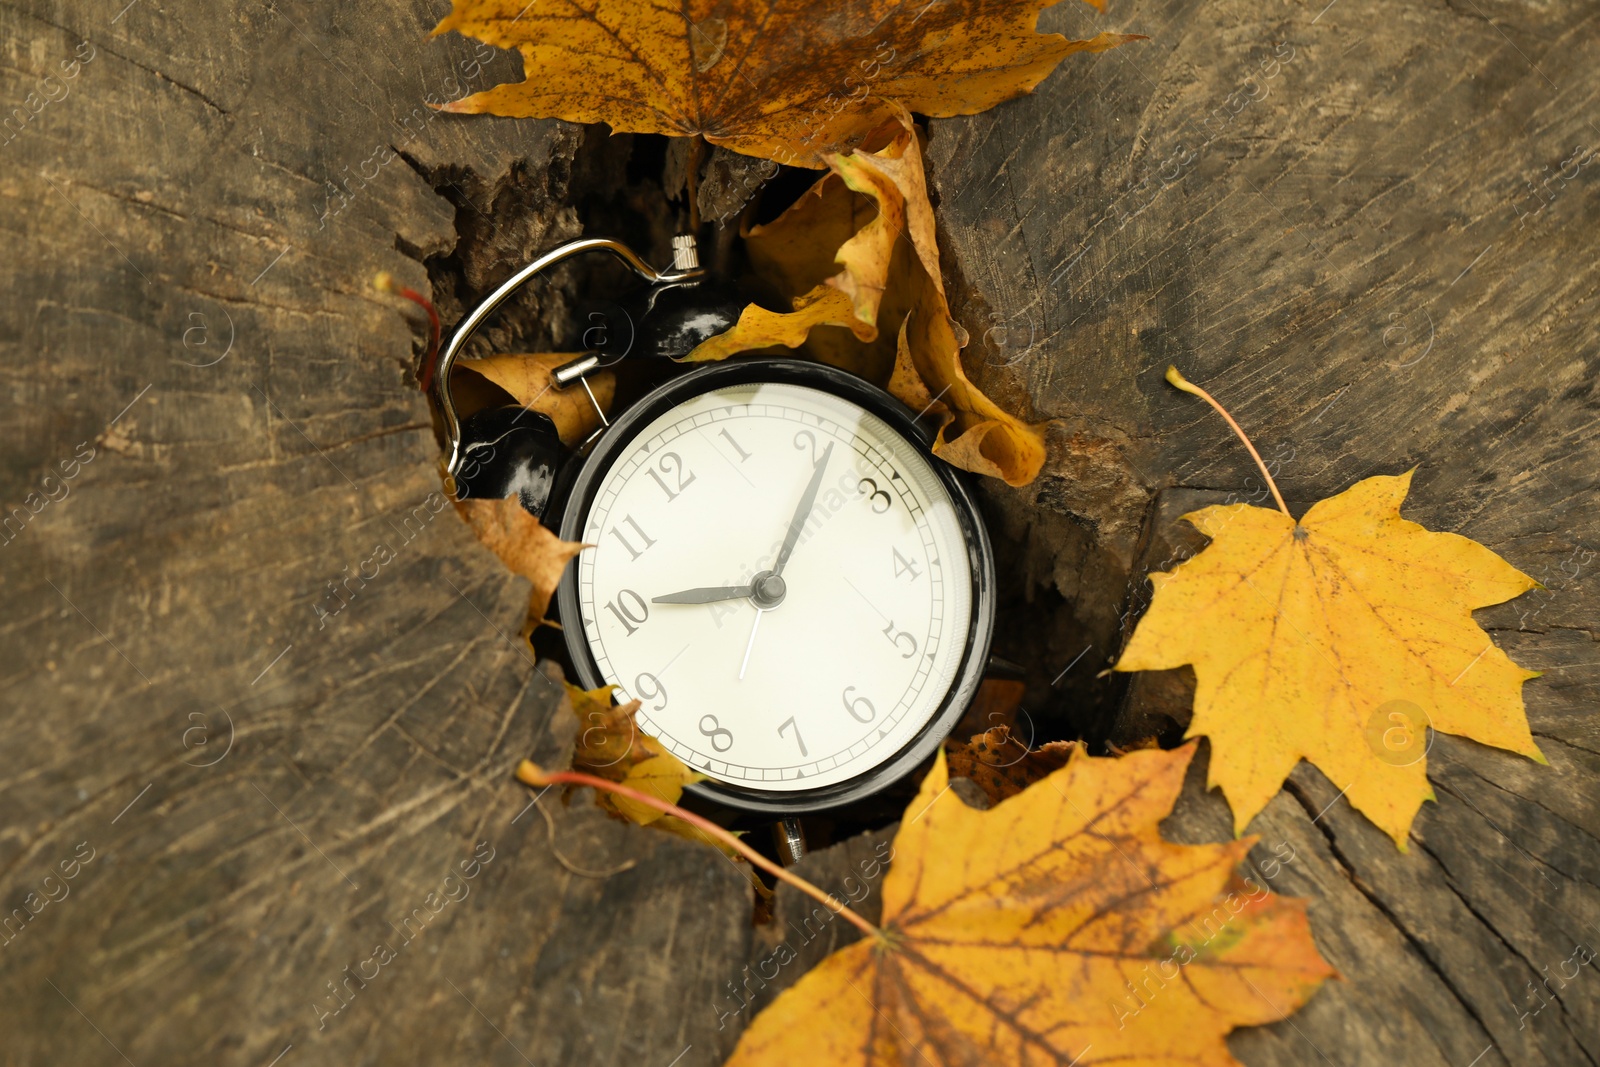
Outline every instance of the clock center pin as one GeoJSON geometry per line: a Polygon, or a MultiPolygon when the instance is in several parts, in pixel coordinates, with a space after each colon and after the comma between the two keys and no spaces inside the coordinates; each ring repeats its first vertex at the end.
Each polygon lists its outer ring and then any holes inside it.
{"type": "Polygon", "coordinates": [[[751,599],[760,610],[769,610],[779,605],[786,595],[786,584],[781,576],[769,571],[756,577],[752,584],[752,592],[751,599]]]}

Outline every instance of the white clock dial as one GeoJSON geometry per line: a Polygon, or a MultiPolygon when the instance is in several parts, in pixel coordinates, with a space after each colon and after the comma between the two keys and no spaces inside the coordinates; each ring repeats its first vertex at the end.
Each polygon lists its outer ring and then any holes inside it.
{"type": "Polygon", "coordinates": [[[973,611],[969,548],[949,493],[918,448],[865,409],[829,393],[791,384],[757,383],[714,389],[673,408],[643,428],[601,476],[583,526],[577,592],[585,636],[600,674],[626,698],[643,700],[636,722],[688,764],[716,780],[762,790],[790,791],[834,784],[860,775],[901,750],[938,710],[961,667],[973,611]],[[809,490],[815,495],[784,558],[785,540],[809,490]],[[710,598],[720,589],[724,598],[702,603],[657,602],[661,597],[710,598]]]}

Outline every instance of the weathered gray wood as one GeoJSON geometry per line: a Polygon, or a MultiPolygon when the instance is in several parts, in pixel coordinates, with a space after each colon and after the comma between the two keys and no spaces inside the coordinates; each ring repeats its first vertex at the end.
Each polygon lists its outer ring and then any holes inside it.
{"type": "MultiPolygon", "coordinates": [[[[429,256],[447,317],[532,252],[579,232],[573,204],[626,147],[560,125],[431,115],[424,104],[515,75],[506,56],[480,69],[471,42],[425,39],[438,5],[64,5],[29,0],[0,10],[0,102],[26,110],[0,137],[3,424],[0,519],[24,509],[1,543],[0,906],[40,909],[0,946],[0,1063],[270,1063],[394,1063],[717,1064],[733,1044],[725,986],[768,955],[785,922],[752,932],[741,875],[704,850],[547,799],[561,855],[607,879],[566,870],[510,771],[520,756],[557,760],[566,741],[554,681],[515,642],[526,594],[434,499],[437,455],[428,413],[410,377],[420,329],[368,283],[379,269],[425,289],[429,256]],[[407,945],[393,929],[483,842],[494,857],[407,945]],[[395,956],[320,1030],[317,1003],[383,940],[395,956]],[[395,557],[330,597],[384,543],[395,557]],[[60,65],[87,39],[94,55],[67,80],[60,65]]],[[[1003,403],[1053,420],[1047,475],[1027,490],[986,490],[1007,565],[1007,606],[996,650],[1031,667],[1033,713],[1123,743],[1183,723],[1182,679],[1097,679],[1138,605],[1144,572],[1195,546],[1173,524],[1184,509],[1253,490],[1249,462],[1209,411],[1161,383],[1169,361],[1215,390],[1253,432],[1298,507],[1370,473],[1420,465],[1409,516],[1484,541],[1549,587],[1481,617],[1516,660],[1548,673],[1528,686],[1529,713],[1550,767],[1442,737],[1430,756],[1438,791],[1401,856],[1306,766],[1257,821],[1256,866],[1282,891],[1309,896],[1318,943],[1344,974],[1290,1022],[1238,1034],[1231,1044],[1246,1063],[1568,1064],[1600,1061],[1593,967],[1538,1001],[1528,987],[1599,936],[1595,608],[1595,171],[1553,178],[1578,147],[1600,144],[1595,13],[1582,3],[1217,3],[1053,8],[1044,25],[1082,37],[1102,27],[1149,33],[1152,41],[1068,63],[1032,96],[978,117],[933,122],[929,151],[955,309],[974,337],[970,367],[1003,403]]],[[[1203,755],[1168,833],[1189,840],[1227,835],[1221,800],[1201,794],[1203,755]]],[[[536,294],[510,321],[531,348],[560,293],[536,294]]],[[[814,861],[823,868],[876,843],[862,837],[814,861]]]]}
{"type": "MultiPolygon", "coordinates": [[[[1114,4],[1106,15],[1062,4],[1044,23],[1079,37],[1098,27],[1146,32],[1152,39],[1061,70],[1029,98],[977,117],[935,123],[929,151],[958,313],[981,347],[994,392],[1057,420],[1051,464],[1036,487],[990,493],[1006,531],[1036,557],[1034,597],[1073,621],[1054,621],[1048,662],[1036,662],[1030,705],[1120,744],[1188,724],[1182,671],[1134,681],[1114,718],[1084,716],[1083,700],[1114,698],[1118,679],[1094,680],[1147,600],[1143,577],[1200,547],[1175,519],[1191,508],[1262,493],[1250,460],[1208,408],[1162,383],[1169,362],[1212,390],[1253,434],[1296,511],[1368,474],[1418,468],[1407,517],[1484,542],[1549,587],[1479,616],[1516,661],[1547,674],[1525,687],[1530,718],[1550,767],[1443,736],[1429,757],[1439,802],[1425,806],[1404,856],[1338,798],[1338,789],[1305,764],[1253,826],[1263,867],[1285,847],[1274,888],[1312,897],[1312,926],[1327,957],[1344,973],[1291,1021],[1235,1036],[1233,1050],[1247,1063],[1570,1064],[1600,1061],[1594,967],[1530,988],[1600,938],[1600,785],[1596,776],[1596,431],[1596,171],[1576,166],[1598,144],[1600,34],[1592,6],[1559,2],[1533,7],[1486,1],[1403,5],[1321,0],[1295,4],[1114,4]],[[1092,641],[1094,649],[1052,690],[1049,679],[1092,641]]],[[[1201,795],[1201,767],[1168,828],[1215,841],[1229,832],[1222,800],[1201,795]]]]}
{"type": "Polygon", "coordinates": [[[0,8],[0,85],[9,108],[54,72],[53,101],[6,135],[0,217],[8,252],[0,271],[6,445],[0,471],[5,509],[25,511],[0,547],[5,745],[0,760],[0,891],[6,912],[44,900],[43,880],[83,842],[94,857],[0,948],[0,1063],[266,1064],[292,1045],[280,1063],[667,1063],[689,1044],[709,1063],[729,1046],[699,1010],[748,941],[749,892],[736,872],[683,841],[630,831],[583,804],[558,813],[560,850],[583,867],[638,866],[605,880],[575,876],[554,860],[543,821],[509,773],[521,756],[560,760],[566,740],[554,683],[515,641],[527,595],[442,504],[430,414],[409,376],[420,328],[369,282],[379,269],[426,290],[420,256],[450,252],[460,230],[479,252],[462,270],[479,290],[520,257],[579,232],[567,187],[581,133],[570,127],[437,117],[425,105],[510,74],[512,61],[480,71],[470,42],[425,39],[438,5],[197,5],[141,0],[133,5],[28,3],[0,8]],[[338,1015],[322,1017],[347,966],[378,972],[338,1015]],[[424,170],[450,165],[465,207],[439,195],[407,160],[424,170]],[[83,442],[65,497],[27,513],[28,493],[51,491],[83,442]],[[443,882],[482,842],[494,857],[472,881],[443,882]],[[87,60],[68,81],[58,65],[85,39],[87,60]],[[363,964],[383,941],[395,959],[363,964]]]}

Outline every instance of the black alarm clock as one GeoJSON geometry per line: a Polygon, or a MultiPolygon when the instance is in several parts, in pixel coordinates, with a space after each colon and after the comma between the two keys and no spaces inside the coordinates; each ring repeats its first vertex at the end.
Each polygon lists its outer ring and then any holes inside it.
{"type": "MultiPolygon", "coordinates": [[[[930,436],[903,403],[846,371],[798,359],[745,358],[687,367],[609,419],[575,450],[564,448],[547,418],[517,407],[484,412],[459,424],[449,394],[449,369],[471,331],[507,296],[539,271],[579,251],[606,250],[622,258],[655,294],[701,281],[692,239],[678,237],[673,272],[655,272],[622,244],[592,239],[563,246],[521,271],[467,317],[441,356],[435,379],[450,446],[449,468],[460,495],[519,496],[526,507],[565,540],[587,543],[559,585],[557,608],[577,681],[587,689],[614,684],[618,701],[641,700],[636,724],[707,779],[689,788],[707,801],[780,819],[851,803],[883,790],[929,758],[968,708],[985,672],[995,613],[995,569],[989,537],[961,473],[932,455],[930,436]]],[[[673,300],[669,328],[651,323],[651,298],[628,358],[677,357],[737,319],[737,301],[673,300]]],[[[596,351],[556,371],[557,383],[574,388],[608,357],[596,351]]]]}

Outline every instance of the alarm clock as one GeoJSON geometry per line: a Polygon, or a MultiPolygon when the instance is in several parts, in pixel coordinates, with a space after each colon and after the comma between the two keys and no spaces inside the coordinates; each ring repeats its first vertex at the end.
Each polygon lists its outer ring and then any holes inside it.
{"type": "MultiPolygon", "coordinates": [[[[932,436],[898,399],[841,369],[797,359],[744,357],[709,365],[673,365],[676,374],[619,412],[600,413],[602,426],[574,450],[563,447],[546,417],[519,408],[485,412],[459,422],[449,395],[449,369],[473,329],[516,288],[551,264],[581,251],[604,250],[619,256],[654,291],[691,287],[704,279],[690,238],[679,236],[672,272],[656,272],[620,243],[592,238],[555,250],[516,274],[466,318],[441,356],[434,376],[458,495],[519,496],[524,506],[565,540],[586,543],[561,580],[555,601],[573,671],[585,689],[613,685],[617,701],[640,700],[636,724],[706,779],[687,788],[696,796],[733,809],[777,817],[797,836],[792,817],[855,802],[887,788],[930,758],[973,700],[987,664],[995,613],[995,569],[989,536],[962,474],[931,454],[932,436]]],[[[737,319],[737,300],[698,307],[679,294],[669,329],[641,317],[638,333],[648,347],[616,358],[678,357],[737,319]]],[[[557,386],[588,388],[582,377],[608,361],[592,352],[555,372],[557,386]]]]}

